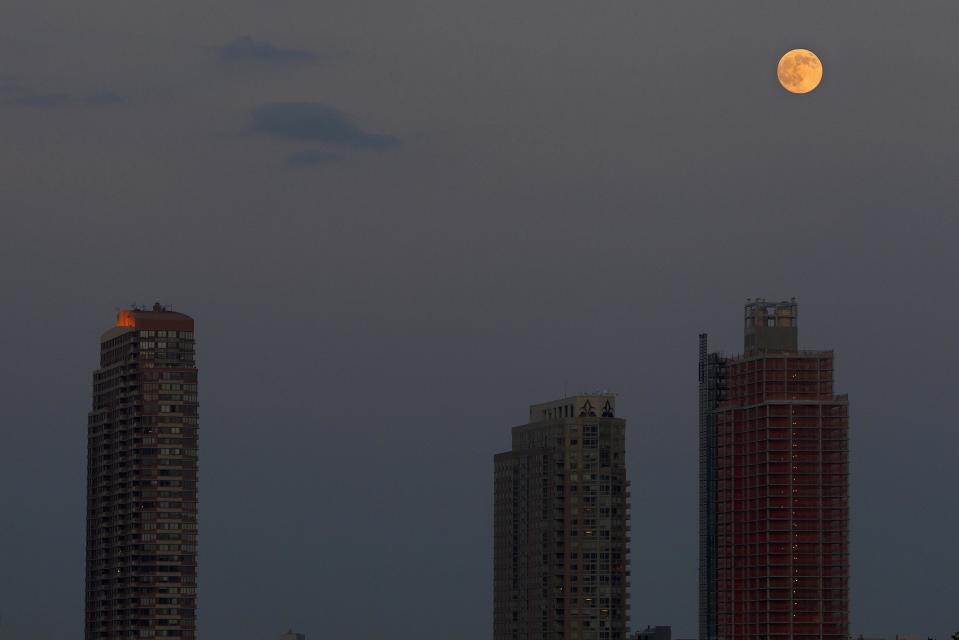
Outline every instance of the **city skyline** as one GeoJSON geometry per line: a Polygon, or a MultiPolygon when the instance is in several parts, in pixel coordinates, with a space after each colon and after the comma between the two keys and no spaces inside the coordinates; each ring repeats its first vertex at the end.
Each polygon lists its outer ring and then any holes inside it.
{"type": "Polygon", "coordinates": [[[0,427],[0,634],[20,640],[71,640],[83,632],[87,424],[97,336],[132,302],[170,304],[196,318],[202,386],[198,632],[205,639],[256,640],[292,628],[313,637],[420,640],[427,610],[436,637],[487,640],[493,632],[490,455],[510,447],[506,430],[531,404],[584,390],[609,389],[630,426],[627,469],[633,490],[631,625],[671,625],[676,639],[697,635],[698,462],[696,336],[708,330],[711,350],[737,354],[743,342],[737,316],[745,298],[796,299],[803,305],[803,344],[835,348],[836,388],[852,398],[850,632],[889,639],[896,633],[946,638],[956,631],[954,566],[959,525],[952,401],[959,338],[952,329],[959,235],[956,124],[959,4],[951,0],[779,3],[534,0],[509,4],[440,0],[264,3],[258,0],[204,0],[183,4],[8,0],[0,46],[0,266],[3,415],[0,427]],[[794,48],[816,52],[825,74],[811,94],[790,94],[777,79],[777,61],[794,48]]]}
{"type": "MultiPolygon", "coordinates": [[[[713,362],[709,358],[719,358],[725,368],[738,366],[756,358],[756,348],[764,358],[770,358],[774,360],[778,355],[777,350],[786,350],[782,352],[787,356],[793,355],[800,359],[812,357],[814,362],[818,363],[821,355],[828,355],[830,365],[828,369],[830,389],[833,380],[831,363],[833,356],[832,352],[806,351],[797,351],[796,340],[798,325],[796,319],[798,306],[795,298],[790,302],[768,302],[763,298],[758,298],[754,300],[750,298],[746,304],[747,313],[746,344],[742,355],[728,356],[721,353],[708,353],[707,362],[713,362]],[[766,310],[775,309],[775,317],[775,324],[768,325],[774,329],[765,329],[765,318],[753,318],[751,314],[757,313],[756,309],[766,310]],[[770,349],[769,355],[763,355],[770,349]],[[752,319],[754,324],[749,325],[752,319]],[[756,327],[750,330],[750,326],[756,327]]],[[[121,362],[111,354],[119,353],[125,349],[137,348],[142,350],[144,346],[152,344],[141,339],[158,340],[153,336],[160,336],[158,327],[182,329],[188,331],[184,333],[177,331],[170,331],[171,339],[182,338],[186,339],[191,345],[187,353],[191,359],[189,364],[193,365],[192,359],[194,350],[192,346],[193,336],[193,319],[180,313],[176,313],[157,302],[152,308],[135,305],[128,310],[121,309],[117,314],[117,320],[114,328],[104,333],[101,339],[104,366],[110,368],[116,362],[121,362]],[[134,341],[119,342],[133,336],[134,341]]],[[[531,424],[517,429],[526,429],[554,422],[561,427],[575,422],[578,426],[584,419],[589,422],[591,418],[581,418],[575,419],[575,415],[584,416],[598,416],[602,413],[603,419],[610,418],[615,414],[616,395],[605,392],[591,392],[564,397],[564,399],[530,407],[531,424]],[[577,414],[577,408],[582,403],[582,410],[577,414]],[[595,401],[595,408],[590,402],[595,401]],[[586,399],[583,403],[579,401],[586,399]]],[[[111,397],[111,388],[105,388],[101,373],[110,369],[100,369],[95,378],[99,395],[106,394],[111,397]]],[[[98,400],[91,417],[100,414],[105,406],[98,400]]],[[[706,371],[707,379],[711,375],[719,375],[724,376],[729,374],[709,373],[710,369],[702,369],[702,351],[701,358],[700,372],[706,371]]],[[[178,352],[162,352],[163,357],[179,358],[178,352]]],[[[137,406],[143,402],[143,397],[133,403],[137,406]]],[[[136,394],[141,394],[144,390],[137,386],[136,394]]],[[[144,366],[151,367],[156,366],[151,361],[144,366]]],[[[845,396],[839,396],[839,400],[845,403],[845,396]]],[[[517,436],[514,431],[514,451],[517,436]]],[[[524,436],[520,435],[520,441],[525,443],[524,436]]],[[[147,352],[147,357],[152,357],[153,353],[147,352]]],[[[627,528],[630,521],[628,516],[626,520],[627,528]]],[[[134,350],[134,361],[138,353],[134,350]]],[[[701,344],[704,336],[700,335],[701,344]]],[[[92,457],[89,464],[94,464],[92,457]]],[[[149,400],[154,396],[150,396],[145,398],[149,400]]],[[[156,411],[162,410],[158,405],[156,411]]],[[[630,502],[627,493],[627,504],[630,502]]],[[[97,453],[97,459],[102,457],[97,453]]],[[[513,636],[503,635],[504,638],[513,636]]],[[[135,365],[140,372],[139,365],[135,365]]],[[[121,406],[125,401],[121,399],[121,406]]],[[[700,604],[700,611],[702,616],[702,609],[700,604]]],[[[125,455],[121,452],[121,458],[125,455]]],[[[640,627],[634,627],[633,631],[640,627]]],[[[195,392],[195,384],[193,390],[195,392]]]]}

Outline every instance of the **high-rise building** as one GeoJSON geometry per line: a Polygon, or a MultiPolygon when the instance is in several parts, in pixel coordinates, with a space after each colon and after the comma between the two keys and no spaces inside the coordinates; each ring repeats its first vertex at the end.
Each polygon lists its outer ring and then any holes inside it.
{"type": "Polygon", "coordinates": [[[305,634],[297,633],[293,632],[292,629],[279,637],[279,640],[306,640],[305,634]]]}
{"type": "Polygon", "coordinates": [[[771,303],[759,298],[745,305],[744,352],[736,357],[709,352],[706,334],[701,335],[699,355],[701,476],[700,531],[700,640],[843,640],[849,637],[848,472],[848,396],[833,394],[833,352],[798,350],[798,308],[795,300],[771,303]]]}
{"type": "Polygon", "coordinates": [[[628,631],[629,561],[629,491],[625,463],[625,420],[615,417],[615,396],[608,394],[584,394],[530,407],[528,424],[512,428],[512,450],[494,457],[494,640],[626,640],[628,631]]]}
{"type": "Polygon", "coordinates": [[[194,358],[194,320],[188,316],[156,305],[150,310],[136,308],[119,311],[116,324],[100,337],[100,366],[93,375],[93,406],[88,418],[85,639],[174,638],[189,640],[196,638],[197,440],[197,371],[194,358]]]}

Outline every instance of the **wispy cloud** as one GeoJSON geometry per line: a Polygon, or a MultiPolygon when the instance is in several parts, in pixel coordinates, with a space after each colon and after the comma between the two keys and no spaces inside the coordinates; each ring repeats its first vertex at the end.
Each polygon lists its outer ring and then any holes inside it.
{"type": "Polygon", "coordinates": [[[253,130],[271,136],[315,142],[350,148],[383,151],[401,146],[401,141],[394,136],[367,132],[354,122],[349,116],[330,106],[318,103],[275,103],[260,107],[253,112],[253,130]]]}
{"type": "Polygon", "coordinates": [[[310,51],[279,47],[267,42],[256,40],[247,35],[238,38],[224,45],[214,48],[220,61],[229,64],[254,64],[285,65],[302,64],[316,61],[318,57],[316,53],[310,51]]]}
{"type": "Polygon", "coordinates": [[[68,106],[75,101],[75,97],[70,94],[62,93],[24,93],[13,97],[12,102],[15,106],[35,108],[49,109],[68,106]]]}
{"type": "Polygon", "coordinates": [[[125,103],[127,99],[113,92],[100,92],[91,94],[81,95],[64,92],[52,92],[40,90],[14,79],[8,78],[0,78],[0,105],[26,108],[43,109],[56,109],[77,106],[107,106],[125,103]]]}

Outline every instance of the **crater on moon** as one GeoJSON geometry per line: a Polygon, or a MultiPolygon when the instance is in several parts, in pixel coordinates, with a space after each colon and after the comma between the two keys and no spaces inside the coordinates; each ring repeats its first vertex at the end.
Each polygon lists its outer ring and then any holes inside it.
{"type": "Polygon", "coordinates": [[[804,49],[794,49],[783,55],[778,64],[777,73],[780,83],[787,91],[797,94],[809,93],[818,87],[822,79],[823,71],[821,62],[817,55],[811,51],[804,49]]]}

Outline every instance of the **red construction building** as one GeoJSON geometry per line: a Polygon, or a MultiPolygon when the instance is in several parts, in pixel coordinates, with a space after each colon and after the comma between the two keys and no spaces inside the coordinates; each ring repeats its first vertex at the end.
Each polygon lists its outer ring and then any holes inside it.
{"type": "Polygon", "coordinates": [[[833,392],[833,355],[831,351],[799,351],[796,301],[773,303],[760,300],[746,304],[744,354],[730,358],[711,353],[701,370],[701,381],[709,389],[706,406],[701,408],[701,434],[714,455],[703,455],[704,485],[710,489],[703,502],[709,530],[704,530],[701,582],[704,639],[739,640],[803,640],[848,638],[849,619],[848,476],[848,399],[833,392]]]}

